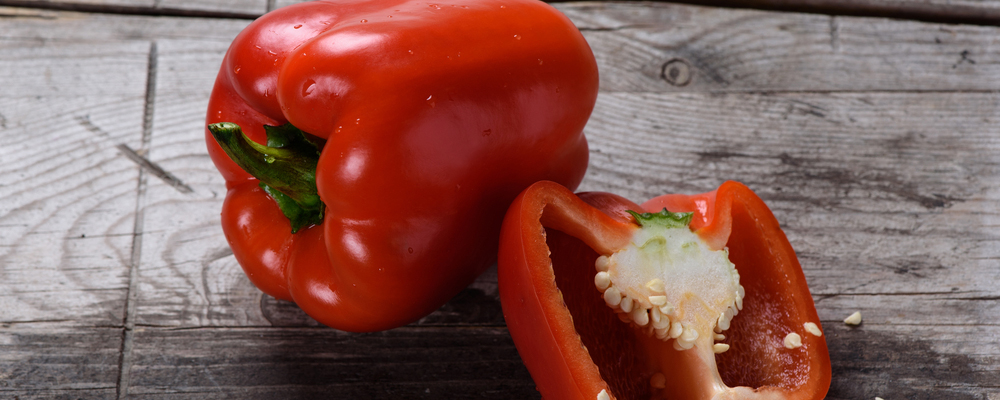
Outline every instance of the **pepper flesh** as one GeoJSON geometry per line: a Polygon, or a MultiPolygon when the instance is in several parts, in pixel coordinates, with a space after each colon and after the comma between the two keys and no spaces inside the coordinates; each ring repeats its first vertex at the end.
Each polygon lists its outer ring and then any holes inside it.
{"type": "Polygon", "coordinates": [[[505,318],[516,345],[543,397],[553,399],[595,399],[602,391],[611,398],[725,399],[729,398],[822,399],[830,385],[830,361],[824,338],[806,333],[806,322],[819,323],[802,271],[791,248],[770,211],[756,195],[740,183],[726,182],[713,192],[692,196],[661,196],[640,206],[608,193],[586,193],[578,196],[553,182],[541,182],[526,189],[511,206],[503,225],[499,266],[500,291],[505,318]],[[694,212],[690,229],[712,248],[727,248],[745,289],[742,308],[722,337],[703,335],[692,350],[677,351],[672,344],[621,321],[594,287],[595,260],[626,248],[638,227],[627,210],[655,212],[665,207],[672,212],[694,212]],[[791,332],[801,333],[802,347],[785,349],[783,339],[791,332]],[[711,346],[718,338],[729,348],[711,346]]]}
{"type": "Polygon", "coordinates": [[[495,261],[500,223],[507,206],[522,189],[543,178],[575,188],[586,170],[588,151],[582,131],[596,100],[598,78],[593,53],[577,29],[566,17],[542,2],[523,0],[434,1],[380,0],[376,1],[314,1],[281,8],[256,20],[236,38],[224,59],[208,106],[207,123],[229,122],[238,125],[251,141],[266,143],[265,127],[290,125],[324,141],[315,171],[316,191],[324,204],[322,224],[303,227],[292,235],[292,227],[256,179],[231,160],[206,129],[208,153],[226,181],[228,191],[222,212],[222,228],[237,260],[256,287],[277,298],[294,301],[313,318],[335,328],[352,331],[375,331],[403,325],[426,315],[458,293],[495,261]]]}

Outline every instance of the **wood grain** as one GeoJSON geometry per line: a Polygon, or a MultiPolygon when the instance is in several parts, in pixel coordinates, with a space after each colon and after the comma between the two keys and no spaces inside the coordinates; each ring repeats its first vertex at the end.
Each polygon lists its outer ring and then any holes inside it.
{"type": "MultiPolygon", "coordinates": [[[[644,3],[556,3],[579,26],[595,51],[602,77],[598,105],[586,130],[591,146],[591,166],[581,189],[609,191],[640,201],[666,192],[707,192],[728,178],[745,182],[769,203],[800,256],[830,347],[835,372],[829,398],[999,399],[1000,267],[1000,141],[996,27],[644,3]],[[861,327],[845,327],[840,320],[857,310],[866,316],[861,327]]],[[[0,398],[315,398],[336,393],[346,397],[500,398],[538,396],[503,326],[494,268],[436,312],[410,326],[382,333],[350,334],[322,327],[292,304],[264,296],[249,283],[232,256],[218,226],[224,184],[204,151],[203,120],[210,88],[228,43],[249,20],[127,15],[0,7],[0,85],[0,258],[0,398]]],[[[207,3],[122,3],[129,7],[208,9],[207,3]]]]}
{"type": "MultiPolygon", "coordinates": [[[[684,3],[716,7],[759,9],[763,10],[834,15],[867,16],[960,24],[995,25],[1000,22],[1000,2],[993,0],[777,0],[683,0],[679,3],[684,3]]],[[[0,0],[1,5],[43,9],[149,15],[203,16],[253,18],[273,9],[297,3],[303,0],[240,0],[236,1],[206,0],[0,0]]],[[[556,4],[564,0],[555,0],[556,4]]]]}
{"type": "Polygon", "coordinates": [[[0,0],[0,6],[6,6],[39,10],[52,10],[131,15],[173,16],[252,19],[274,9],[274,0],[111,0],[0,0]]]}
{"type": "Polygon", "coordinates": [[[998,372],[995,367],[997,359],[996,338],[998,334],[996,326],[912,325],[903,330],[897,327],[870,324],[866,322],[859,328],[846,327],[841,324],[825,326],[825,334],[830,351],[834,372],[834,379],[827,399],[857,399],[874,397],[920,399],[995,399],[997,395],[998,372]]]}
{"type": "Polygon", "coordinates": [[[8,323],[53,322],[90,326],[119,325],[127,280],[136,199],[137,171],[134,164],[120,156],[116,144],[141,148],[142,104],[148,46],[144,44],[95,45],[83,47],[57,45],[39,46],[31,40],[4,41],[0,70],[7,71],[0,99],[0,126],[5,140],[0,152],[4,160],[0,167],[0,263],[0,320],[8,323]]]}
{"type": "MultiPolygon", "coordinates": [[[[0,6],[0,17],[5,29],[0,32],[0,43],[19,43],[43,48],[50,44],[60,44],[74,49],[82,48],[95,43],[111,46],[127,44],[146,48],[147,55],[152,41],[169,39],[188,40],[199,42],[220,42],[229,43],[251,20],[228,18],[192,18],[161,16],[121,15],[97,13],[71,12],[0,6]]],[[[145,76],[146,69],[135,69],[131,73],[145,76]]]]}
{"type": "Polygon", "coordinates": [[[122,336],[121,330],[116,328],[59,328],[50,323],[43,329],[30,327],[5,325],[0,331],[0,398],[114,398],[117,379],[122,336]]]}
{"type": "Polygon", "coordinates": [[[762,9],[776,11],[817,13],[834,15],[873,16],[926,21],[931,22],[995,25],[1000,21],[1000,5],[990,0],[941,1],[937,0],[690,0],[685,3],[727,7],[741,7],[762,9]]]}
{"type": "Polygon", "coordinates": [[[875,18],[862,18],[693,7],[661,3],[604,3],[558,4],[559,9],[570,16],[588,39],[601,66],[603,91],[663,92],[860,91],[993,91],[1000,83],[991,78],[1000,72],[994,41],[996,31],[994,27],[931,24],[875,18]],[[688,78],[672,82],[663,75],[672,71],[688,78]]]}
{"type": "Polygon", "coordinates": [[[272,395],[287,398],[308,398],[334,396],[350,398],[385,398],[401,396],[408,398],[538,398],[537,392],[504,328],[465,330],[446,328],[421,328],[416,327],[369,334],[351,334],[328,329],[291,328],[277,329],[189,329],[181,330],[145,329],[138,332],[132,383],[130,393],[145,398],[186,398],[194,395],[200,398],[267,398],[272,395]],[[184,349],[170,354],[162,353],[163,348],[184,349]]]}

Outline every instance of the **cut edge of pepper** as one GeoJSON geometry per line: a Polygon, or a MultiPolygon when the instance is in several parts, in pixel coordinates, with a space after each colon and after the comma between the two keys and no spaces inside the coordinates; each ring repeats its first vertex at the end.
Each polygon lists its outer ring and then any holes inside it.
{"type": "Polygon", "coordinates": [[[536,381],[550,381],[551,385],[538,387],[544,397],[591,399],[599,393],[608,394],[610,388],[604,381],[572,325],[565,327],[565,321],[571,321],[572,317],[562,300],[548,252],[544,225],[589,239],[591,246],[607,249],[627,242],[632,228],[587,205],[566,188],[554,182],[540,181],[526,188],[511,205],[501,231],[501,241],[510,243],[516,250],[500,251],[498,275],[502,306],[508,328],[515,336],[515,343],[523,360],[536,381]],[[579,224],[560,225],[560,221],[569,221],[577,218],[583,219],[596,226],[610,222],[613,229],[607,232],[609,239],[601,239],[594,232],[579,224]],[[531,331],[539,333],[528,340],[517,341],[517,331],[531,331]],[[549,364],[557,361],[562,361],[545,369],[530,368],[531,365],[549,364]],[[536,264],[545,265],[550,268],[530,268],[536,264]],[[519,282],[534,282],[528,286],[519,282]]]}

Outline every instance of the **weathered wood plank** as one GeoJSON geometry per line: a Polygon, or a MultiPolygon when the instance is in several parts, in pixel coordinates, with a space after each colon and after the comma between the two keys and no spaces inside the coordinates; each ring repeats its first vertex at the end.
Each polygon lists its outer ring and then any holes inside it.
{"type": "Polygon", "coordinates": [[[604,91],[669,92],[857,91],[996,91],[1000,84],[994,77],[1000,74],[1000,60],[994,50],[997,27],[932,24],[874,18],[841,17],[685,6],[665,3],[632,3],[597,2],[560,4],[555,5],[579,26],[592,46],[601,68],[601,86],[604,91]]]}
{"type": "Polygon", "coordinates": [[[229,43],[223,41],[207,43],[162,40],[157,42],[156,109],[151,140],[154,146],[149,159],[169,172],[192,191],[188,193],[161,180],[151,181],[147,193],[149,200],[143,216],[148,231],[144,238],[139,275],[137,324],[166,325],[183,324],[189,326],[266,324],[259,312],[254,315],[239,315],[259,311],[260,294],[245,277],[233,258],[221,231],[218,214],[225,194],[225,184],[214,168],[205,150],[203,125],[205,109],[218,67],[229,43]]]}
{"type": "Polygon", "coordinates": [[[54,328],[49,324],[37,324],[33,326],[14,326],[4,325],[0,331],[0,397],[9,399],[58,398],[113,398],[119,370],[119,352],[121,348],[122,333],[120,329],[108,328],[54,328]]]}
{"type": "Polygon", "coordinates": [[[80,47],[55,45],[37,46],[33,41],[1,41],[0,70],[6,71],[0,99],[0,130],[4,139],[0,154],[4,160],[0,167],[0,245],[0,322],[58,321],[89,326],[105,326],[121,324],[131,251],[134,211],[136,207],[137,166],[120,155],[123,147],[142,150],[142,121],[148,44],[136,43],[80,47]]]}
{"type": "MultiPolygon", "coordinates": [[[[850,16],[863,16],[937,22],[994,25],[1000,22],[1000,1],[992,0],[967,0],[963,1],[941,0],[684,0],[676,2],[649,1],[645,2],[597,2],[556,0],[549,2],[561,9],[595,5],[616,7],[625,4],[629,7],[645,8],[674,7],[669,3],[679,3],[730,8],[726,12],[733,11],[732,8],[758,9],[774,11],[850,16]]],[[[274,0],[274,9],[302,2],[302,0],[274,0]]],[[[656,12],[644,11],[643,14],[649,15],[656,12]]],[[[689,6],[680,6],[681,10],[689,6]]]]}
{"type": "Polygon", "coordinates": [[[994,25],[1000,22],[1000,4],[989,0],[970,0],[960,1],[938,0],[690,0],[686,3],[712,5],[727,7],[741,7],[756,8],[779,11],[806,12],[839,15],[858,15],[888,17],[900,19],[911,19],[937,22],[994,25]]]}
{"type": "MultiPolygon", "coordinates": [[[[992,0],[761,0],[684,0],[683,3],[732,8],[752,8],[776,11],[814,13],[834,15],[869,16],[938,22],[993,25],[1000,22],[1000,1],[992,0]]],[[[232,1],[210,0],[0,0],[0,5],[48,9],[139,14],[183,15],[224,15],[251,18],[277,8],[301,2],[303,0],[244,0],[232,1]]]]}
{"type": "Polygon", "coordinates": [[[274,8],[273,4],[274,0],[122,0],[0,0],[0,6],[8,6],[26,8],[71,11],[136,15],[167,15],[204,17],[208,16],[252,19],[274,8]]]}
{"type": "MultiPolygon", "coordinates": [[[[229,42],[251,21],[240,19],[163,17],[159,16],[126,16],[110,14],[69,12],[8,7],[0,7],[0,16],[4,29],[0,31],[0,40],[30,42],[39,47],[56,44],[72,47],[97,42],[111,45],[116,42],[138,43],[145,40],[147,48],[150,41],[172,39],[212,42],[229,42]]],[[[139,71],[132,73],[144,73],[139,71]]]]}
{"type": "MultiPolygon", "coordinates": [[[[602,89],[608,91],[751,91],[997,91],[996,77],[1000,63],[991,51],[997,28],[954,25],[942,25],[871,18],[837,17],[686,6],[664,3],[560,3],[555,6],[568,15],[585,33],[598,58],[602,72],[602,89]],[[663,77],[665,64],[675,60],[669,69],[679,74],[672,84],[663,77]]],[[[0,37],[66,41],[170,38],[200,40],[229,40],[250,21],[213,19],[171,18],[156,22],[150,17],[125,17],[99,14],[89,15],[43,11],[31,13],[18,9],[0,8],[0,14],[20,15],[12,31],[0,33],[0,37]],[[66,30],[50,28],[59,15],[77,16],[57,20],[66,30]],[[65,35],[65,31],[88,32],[84,35],[65,35]]]]}
{"type": "Polygon", "coordinates": [[[239,15],[262,15],[274,7],[269,8],[270,3],[274,0],[200,0],[196,1],[186,0],[156,0],[155,4],[155,8],[159,9],[178,10],[195,10],[209,13],[214,12],[228,12],[239,15]]]}
{"type": "Polygon", "coordinates": [[[825,324],[825,332],[834,368],[834,378],[827,399],[871,399],[875,397],[915,399],[995,399],[1000,397],[1000,389],[996,384],[1000,379],[1000,370],[996,366],[1000,357],[995,339],[1000,335],[997,326],[914,325],[906,327],[910,334],[902,335],[899,327],[866,323],[857,329],[840,324],[825,324]]]}
{"type": "Polygon", "coordinates": [[[32,0],[28,1],[3,3],[3,5],[8,5],[12,3],[20,7],[25,7],[38,8],[42,9],[55,7],[61,5],[69,6],[74,4],[82,6],[87,5],[101,5],[110,7],[122,6],[140,8],[140,7],[149,8],[154,7],[158,0],[80,0],[68,1],[32,0]]]}
{"type": "Polygon", "coordinates": [[[272,329],[143,329],[138,331],[129,395],[141,398],[183,398],[194,395],[203,398],[299,398],[319,395],[349,398],[386,398],[393,396],[418,398],[538,398],[533,384],[504,328],[453,329],[449,328],[405,328],[371,334],[353,334],[322,328],[272,329]],[[163,349],[173,349],[171,353],[164,354],[163,349]]]}

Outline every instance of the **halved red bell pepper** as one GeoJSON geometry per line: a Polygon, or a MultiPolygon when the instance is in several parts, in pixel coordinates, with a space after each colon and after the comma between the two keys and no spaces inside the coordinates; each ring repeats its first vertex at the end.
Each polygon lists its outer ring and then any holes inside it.
{"type": "Polygon", "coordinates": [[[554,182],[540,182],[526,189],[512,204],[502,227],[499,263],[499,287],[504,314],[510,333],[542,396],[547,399],[823,399],[832,380],[829,353],[806,281],[793,249],[766,204],[743,184],[728,181],[714,191],[696,196],[670,195],[654,198],[641,206],[609,193],[583,193],[578,196],[554,182]]]}
{"type": "Polygon", "coordinates": [[[262,16],[236,37],[222,64],[208,107],[206,138],[209,155],[226,180],[228,190],[222,213],[222,227],[236,258],[254,284],[276,298],[292,300],[318,321],[341,330],[368,331],[387,329],[415,321],[445,303],[494,262],[503,214],[520,190],[543,178],[574,187],[580,183],[589,156],[582,130],[594,106],[598,85],[597,67],[588,44],[570,20],[549,5],[533,0],[420,1],[408,0],[347,0],[302,2],[262,16]]]}

